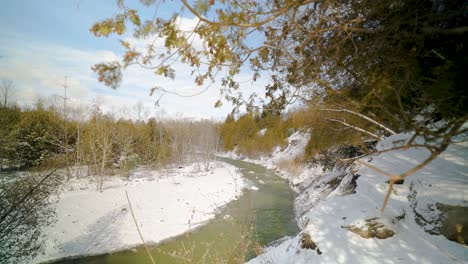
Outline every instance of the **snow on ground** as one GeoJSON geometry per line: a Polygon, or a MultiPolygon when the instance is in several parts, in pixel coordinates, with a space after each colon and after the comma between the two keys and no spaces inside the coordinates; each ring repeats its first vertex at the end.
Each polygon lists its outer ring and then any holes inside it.
{"type": "Polygon", "coordinates": [[[140,229],[147,243],[156,243],[164,239],[181,234],[202,224],[215,216],[216,209],[239,196],[245,184],[240,174],[235,167],[221,162],[212,162],[209,171],[205,171],[205,167],[194,164],[176,169],[157,171],[140,168],[133,172],[129,180],[125,180],[114,176],[106,179],[103,192],[96,191],[95,183],[91,182],[89,178],[74,179],[67,183],[66,189],[60,194],[60,198],[57,204],[57,213],[58,223],[45,229],[47,236],[45,254],[37,257],[34,262],[39,262],[66,257],[82,255],[92,255],[121,250],[142,244],[131,215],[126,196],[127,191],[140,229]]]}
{"type": "MultiPolygon", "coordinates": [[[[438,228],[441,213],[436,203],[455,206],[468,206],[468,142],[451,145],[442,155],[420,171],[407,177],[403,185],[396,185],[384,213],[380,213],[388,185],[387,178],[362,165],[336,170],[324,172],[321,167],[303,168],[296,173],[283,171],[283,176],[293,181],[292,187],[299,192],[295,202],[297,218],[301,231],[296,237],[285,240],[281,244],[266,249],[266,252],[248,263],[468,263],[468,247],[451,241],[440,235],[434,235],[427,232],[438,228]],[[380,231],[393,231],[394,235],[383,240],[376,237],[364,238],[350,230],[354,228],[369,232],[375,224],[380,231]],[[310,236],[314,249],[303,248],[306,233],[310,236]]],[[[429,155],[426,149],[412,149],[387,152],[371,158],[364,158],[361,160],[388,172],[400,173],[409,169],[429,155]]],[[[275,162],[291,153],[298,153],[298,143],[269,157],[255,161],[275,169],[275,162]]],[[[378,148],[387,148],[408,138],[408,135],[396,135],[385,139],[378,148]]],[[[293,134],[297,139],[300,134],[293,134]]]]}
{"type": "Polygon", "coordinates": [[[266,132],[266,130],[268,129],[264,128],[260,130],[257,134],[261,136],[264,136],[266,132]]]}

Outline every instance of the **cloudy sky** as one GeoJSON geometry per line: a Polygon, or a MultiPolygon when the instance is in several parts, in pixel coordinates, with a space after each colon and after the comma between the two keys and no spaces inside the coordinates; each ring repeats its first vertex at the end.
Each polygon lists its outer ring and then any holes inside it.
{"type": "MultiPolygon", "coordinates": [[[[156,76],[149,72],[136,67],[130,68],[124,73],[123,84],[115,91],[98,82],[96,74],[89,69],[96,63],[118,59],[123,51],[117,39],[123,39],[131,41],[137,45],[145,43],[139,43],[128,34],[121,37],[96,38],[88,31],[93,23],[109,17],[117,11],[115,0],[96,1],[92,0],[10,0],[2,2],[0,10],[0,79],[9,79],[15,83],[16,101],[22,105],[33,105],[40,97],[49,100],[63,94],[64,76],[68,77],[70,103],[88,105],[97,98],[103,102],[106,110],[121,111],[125,109],[131,114],[135,105],[140,101],[144,104],[148,116],[165,115],[170,117],[181,116],[187,117],[223,119],[231,109],[229,102],[224,102],[222,108],[214,108],[215,102],[220,98],[219,91],[221,83],[214,83],[206,92],[194,97],[186,98],[165,94],[157,108],[154,104],[157,98],[149,96],[150,87],[158,86],[186,95],[195,93],[205,88],[195,85],[190,74],[190,69],[183,65],[176,65],[176,80],[171,80],[156,76]]],[[[246,82],[241,85],[247,93],[262,90],[266,82],[262,80],[256,83],[246,82]]],[[[165,7],[159,10],[160,14],[171,15],[179,8],[167,0],[165,7]]],[[[152,17],[155,8],[146,8],[136,5],[142,17],[152,17]]],[[[194,17],[187,16],[182,19],[183,26],[189,27],[197,22],[194,17]]],[[[243,76],[248,79],[248,72],[244,72],[243,76]]]]}

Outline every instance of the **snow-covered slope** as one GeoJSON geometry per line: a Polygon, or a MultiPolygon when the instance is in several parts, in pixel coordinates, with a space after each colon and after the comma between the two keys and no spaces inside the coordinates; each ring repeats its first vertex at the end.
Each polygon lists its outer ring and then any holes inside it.
{"type": "MultiPolygon", "coordinates": [[[[304,167],[295,175],[291,172],[283,174],[294,182],[295,189],[299,191],[296,201],[296,212],[301,231],[296,237],[287,240],[275,247],[268,248],[265,253],[248,263],[468,263],[468,247],[452,241],[441,235],[435,235],[444,223],[441,210],[448,207],[459,208],[468,206],[468,143],[453,144],[440,156],[426,167],[407,178],[403,184],[396,185],[384,213],[379,213],[388,187],[387,178],[362,165],[324,172],[320,167],[308,168],[304,167]]],[[[429,155],[427,149],[412,149],[387,152],[371,158],[367,157],[361,160],[388,172],[400,173],[409,169],[429,155]]],[[[264,158],[260,162],[271,167],[288,153],[284,151],[280,151],[271,157],[264,158]]],[[[384,140],[378,147],[386,148],[408,137],[408,135],[395,135],[384,140]]],[[[467,215],[459,215],[458,218],[451,219],[446,225],[466,224],[467,215]]]]}
{"type": "MultiPolygon", "coordinates": [[[[240,159],[254,163],[260,164],[270,169],[276,170],[278,175],[289,180],[292,188],[298,191],[297,186],[310,178],[309,176],[312,168],[307,167],[303,164],[295,163],[294,160],[301,157],[304,153],[305,146],[306,146],[310,137],[310,132],[303,132],[297,131],[288,138],[288,143],[285,148],[275,147],[271,154],[255,159],[250,159],[242,155],[238,154],[236,150],[225,153],[218,153],[217,156],[223,156],[235,159],[240,159]]],[[[317,166],[312,169],[321,172],[322,170],[322,166],[317,166]]]]}
{"type": "Polygon", "coordinates": [[[176,169],[161,171],[154,171],[141,168],[135,171],[131,176],[130,180],[123,180],[116,177],[109,177],[104,185],[104,189],[101,193],[95,190],[95,184],[91,183],[89,179],[74,179],[66,185],[66,190],[61,193],[57,206],[58,223],[45,229],[47,236],[45,254],[38,256],[34,262],[41,262],[53,259],[81,255],[91,255],[120,250],[134,246],[142,243],[132,218],[126,196],[127,191],[140,229],[147,243],[154,243],[179,234],[196,227],[213,217],[217,208],[238,197],[245,184],[236,168],[224,163],[216,162],[210,164],[209,172],[195,164],[176,169]]]}

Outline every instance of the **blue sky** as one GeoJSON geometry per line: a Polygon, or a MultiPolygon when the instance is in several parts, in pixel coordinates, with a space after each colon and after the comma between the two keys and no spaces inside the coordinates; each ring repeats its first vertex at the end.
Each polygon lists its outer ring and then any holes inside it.
{"type": "MultiPolygon", "coordinates": [[[[169,116],[183,116],[187,117],[223,119],[230,111],[230,104],[225,102],[222,108],[216,109],[212,106],[219,98],[220,83],[213,84],[204,94],[190,98],[183,98],[172,95],[164,95],[159,107],[154,107],[155,98],[149,96],[149,89],[156,85],[185,94],[190,94],[204,88],[195,86],[187,66],[182,65],[176,66],[176,79],[172,81],[156,76],[151,73],[135,67],[128,69],[124,74],[122,86],[115,91],[98,82],[96,76],[89,68],[95,63],[117,59],[122,52],[117,37],[96,38],[88,30],[94,22],[107,18],[116,12],[117,8],[115,1],[111,0],[100,1],[90,0],[49,0],[45,1],[29,0],[11,0],[3,2],[0,11],[0,78],[12,80],[15,84],[15,100],[22,105],[32,105],[39,97],[52,101],[64,92],[60,85],[63,81],[64,77],[68,75],[70,102],[76,105],[88,105],[98,97],[106,110],[125,112],[131,115],[132,109],[139,101],[144,103],[148,117],[163,114],[169,116]]],[[[125,1],[134,4],[142,17],[151,17],[155,7],[144,8],[136,1],[125,1]]],[[[159,11],[159,15],[172,15],[179,7],[167,0],[165,5],[159,11]]],[[[264,82],[242,84],[248,93],[264,86],[264,82]]],[[[197,22],[194,17],[187,17],[182,21],[189,26],[197,22]]],[[[137,45],[145,43],[139,43],[128,34],[119,38],[133,41],[137,45]]]]}

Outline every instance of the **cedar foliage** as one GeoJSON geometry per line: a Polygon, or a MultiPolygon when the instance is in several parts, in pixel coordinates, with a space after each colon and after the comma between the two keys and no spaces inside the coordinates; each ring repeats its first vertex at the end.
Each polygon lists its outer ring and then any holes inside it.
{"type": "Polygon", "coordinates": [[[230,151],[236,149],[240,153],[246,154],[251,157],[256,157],[262,154],[269,154],[276,145],[284,145],[288,136],[288,131],[287,122],[282,121],[281,116],[260,116],[259,113],[254,113],[250,112],[240,116],[236,121],[230,114],[226,119],[224,123],[219,127],[225,150],[230,151]]]}
{"type": "MultiPolygon", "coordinates": [[[[306,146],[303,158],[305,160],[313,159],[316,155],[336,146],[356,145],[360,145],[364,146],[362,139],[367,137],[361,133],[350,128],[344,128],[339,124],[323,121],[327,117],[335,117],[340,115],[332,113],[325,113],[317,110],[311,107],[301,109],[297,109],[281,115],[273,116],[251,112],[241,115],[236,119],[230,114],[220,126],[221,136],[223,144],[224,150],[229,151],[235,150],[238,154],[242,154],[252,158],[258,157],[262,155],[269,155],[275,147],[285,147],[287,143],[287,138],[295,132],[300,131],[305,132],[309,131],[310,138],[306,146]]],[[[363,122],[355,117],[355,123],[361,123],[363,122]]]]}

